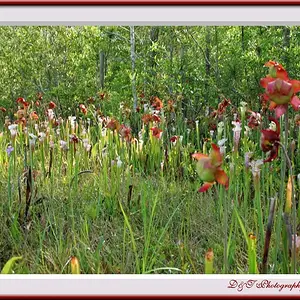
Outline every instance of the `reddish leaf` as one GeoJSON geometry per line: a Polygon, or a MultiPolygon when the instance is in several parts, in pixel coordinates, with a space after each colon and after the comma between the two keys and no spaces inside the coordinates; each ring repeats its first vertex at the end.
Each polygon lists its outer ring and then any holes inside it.
{"type": "Polygon", "coordinates": [[[282,104],[284,105],[277,105],[275,109],[275,113],[277,118],[280,118],[286,111],[288,107],[288,105],[286,104],[282,104]]]}
{"type": "Polygon", "coordinates": [[[296,93],[300,91],[300,81],[296,80],[291,80],[289,81],[292,85],[294,93],[296,93]]]}
{"type": "Polygon", "coordinates": [[[296,111],[299,110],[300,106],[300,100],[297,96],[293,96],[290,103],[291,103],[291,104],[296,111]]]}
{"type": "Polygon", "coordinates": [[[218,169],[215,174],[216,181],[220,184],[225,186],[226,188],[227,189],[228,189],[229,183],[229,179],[227,175],[224,170],[220,169],[218,169]]]}
{"type": "Polygon", "coordinates": [[[191,156],[197,160],[199,160],[203,158],[207,158],[209,156],[201,153],[195,153],[191,156]]]}
{"type": "Polygon", "coordinates": [[[216,166],[221,166],[222,162],[222,153],[221,155],[219,147],[215,144],[212,143],[211,146],[212,144],[212,149],[210,154],[212,165],[218,167],[216,166]]]}
{"type": "Polygon", "coordinates": [[[269,157],[263,161],[264,163],[268,162],[272,162],[276,157],[277,159],[279,147],[278,144],[275,144],[271,150],[270,153],[269,157]]]}
{"type": "Polygon", "coordinates": [[[271,101],[270,102],[269,109],[272,110],[276,108],[277,104],[275,102],[271,101]]]}
{"type": "Polygon", "coordinates": [[[199,188],[198,192],[204,192],[211,188],[214,183],[215,182],[206,182],[199,188]]]}
{"type": "Polygon", "coordinates": [[[269,83],[275,80],[274,78],[270,77],[266,76],[268,77],[263,78],[260,80],[260,84],[263,88],[267,88],[268,83],[269,83]]]}

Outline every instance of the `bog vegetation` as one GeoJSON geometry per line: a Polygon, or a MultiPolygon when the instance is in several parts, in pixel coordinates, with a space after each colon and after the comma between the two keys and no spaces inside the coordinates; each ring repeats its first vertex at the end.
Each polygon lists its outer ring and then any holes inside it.
{"type": "Polygon", "coordinates": [[[300,33],[299,27],[220,27],[187,27],[91,26],[13,27],[0,27],[0,64],[1,68],[0,87],[0,269],[5,273],[105,274],[110,273],[158,274],[265,273],[278,274],[299,272],[300,237],[298,237],[300,172],[300,117],[299,111],[300,69],[297,50],[300,33]]]}

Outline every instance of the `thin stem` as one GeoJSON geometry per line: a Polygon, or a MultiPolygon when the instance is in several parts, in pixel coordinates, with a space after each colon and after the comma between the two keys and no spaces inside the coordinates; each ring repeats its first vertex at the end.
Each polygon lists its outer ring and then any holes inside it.
{"type": "Polygon", "coordinates": [[[220,196],[223,201],[224,211],[224,250],[224,273],[227,274],[228,270],[228,263],[227,254],[228,236],[228,210],[226,197],[223,186],[221,186],[220,191],[220,196]]]}
{"type": "Polygon", "coordinates": [[[282,143],[278,142],[276,143],[279,145],[280,145],[285,155],[286,161],[289,168],[291,178],[292,192],[292,197],[293,209],[292,213],[293,225],[293,236],[294,240],[292,252],[292,270],[295,275],[296,273],[296,240],[297,220],[297,216],[295,198],[294,182],[293,177],[293,169],[292,164],[287,152],[286,148],[282,143]]]}
{"type": "Polygon", "coordinates": [[[264,249],[262,267],[262,273],[266,274],[267,272],[267,264],[269,249],[270,242],[272,230],[274,216],[275,208],[275,198],[272,198],[271,201],[270,205],[270,209],[266,232],[265,239],[264,249]]]}

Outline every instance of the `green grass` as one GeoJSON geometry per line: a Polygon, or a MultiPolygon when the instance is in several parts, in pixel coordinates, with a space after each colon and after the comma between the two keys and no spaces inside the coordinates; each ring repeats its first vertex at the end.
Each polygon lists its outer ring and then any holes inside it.
{"type": "MultiPolygon", "coordinates": [[[[188,135],[188,123],[178,116],[176,128],[179,137],[175,144],[169,141],[173,134],[168,126],[170,116],[165,116],[159,124],[135,124],[139,132],[131,143],[126,142],[117,130],[111,130],[93,119],[93,124],[89,126],[84,116],[80,117],[77,126],[73,128],[66,120],[57,127],[50,125],[43,127],[41,122],[27,120],[28,133],[38,134],[34,126],[39,126],[39,132],[48,132],[44,141],[37,140],[34,147],[30,147],[30,139],[19,124],[17,138],[12,138],[8,129],[1,124],[0,145],[0,212],[2,217],[0,221],[0,270],[11,257],[23,257],[12,266],[13,273],[39,274],[52,273],[71,273],[70,258],[75,257],[79,260],[81,274],[127,273],[132,274],[164,273],[169,274],[234,273],[257,273],[263,271],[276,274],[297,272],[297,260],[293,261],[289,252],[291,237],[290,228],[294,233],[296,206],[283,218],[286,195],[286,183],[290,171],[285,166],[287,158],[281,149],[278,160],[259,166],[260,171],[254,178],[251,169],[245,166],[244,157],[247,152],[253,152],[252,162],[265,157],[259,146],[259,129],[253,129],[248,135],[242,134],[238,148],[233,151],[233,138],[230,114],[223,116],[224,128],[219,137],[228,139],[222,167],[230,179],[228,191],[217,183],[205,193],[196,192],[203,183],[196,172],[196,164],[191,155],[196,152],[210,154],[212,142],[217,144],[216,135],[209,139],[208,119],[200,119],[198,128],[191,127],[188,135]],[[264,250],[266,231],[269,217],[271,197],[276,199],[274,221],[268,231],[271,235],[268,251],[264,250]],[[205,266],[205,256],[210,248],[213,254],[213,268],[205,266]],[[163,129],[161,138],[155,138],[150,129],[155,126],[163,129]],[[15,149],[9,156],[6,151],[10,144],[15,149]],[[269,253],[262,269],[264,253],[269,253]],[[65,141],[66,150],[62,146],[60,140],[65,141]],[[92,146],[87,152],[86,143],[92,146]]],[[[292,158],[293,171],[299,171],[298,152],[292,155],[287,147],[287,155],[292,158]]],[[[298,133],[299,129],[291,125],[286,146],[298,133]]],[[[296,198],[300,187],[295,185],[296,198]]],[[[139,121],[142,115],[138,113],[135,117],[139,121]]]]}

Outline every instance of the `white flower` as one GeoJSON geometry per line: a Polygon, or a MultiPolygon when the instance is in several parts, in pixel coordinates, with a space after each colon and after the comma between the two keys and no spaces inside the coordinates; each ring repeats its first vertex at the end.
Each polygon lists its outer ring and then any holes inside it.
{"type": "Polygon", "coordinates": [[[101,152],[102,152],[102,154],[103,158],[107,156],[108,152],[107,154],[107,147],[103,148],[101,152]]]}
{"type": "Polygon", "coordinates": [[[89,152],[91,149],[91,143],[90,145],[88,139],[83,139],[82,142],[83,140],[83,145],[86,151],[89,152]]]}
{"type": "Polygon", "coordinates": [[[245,167],[248,168],[252,165],[250,165],[250,160],[253,155],[253,152],[246,152],[244,157],[245,167]]]}
{"type": "Polygon", "coordinates": [[[226,152],[226,149],[225,142],[228,140],[225,138],[222,139],[217,142],[217,143],[220,149],[220,154],[221,152],[222,156],[225,156],[226,152]]]}
{"type": "Polygon", "coordinates": [[[53,120],[55,116],[53,109],[48,109],[47,112],[48,118],[49,120],[53,120]]]}
{"type": "Polygon", "coordinates": [[[8,128],[10,131],[12,137],[15,137],[17,133],[17,131],[18,125],[16,124],[12,124],[8,126],[8,128]]]}
{"type": "Polygon", "coordinates": [[[210,130],[210,136],[213,137],[214,135],[214,130],[210,130]]]}
{"type": "Polygon", "coordinates": [[[245,102],[241,102],[240,105],[241,105],[240,108],[239,108],[242,115],[242,116],[246,116],[245,115],[247,109],[247,105],[249,105],[245,102]]]}
{"type": "Polygon", "coordinates": [[[251,131],[251,129],[249,127],[245,125],[245,127],[244,125],[245,131],[244,132],[245,136],[249,136],[249,134],[251,131]]]}
{"type": "Polygon", "coordinates": [[[143,146],[144,142],[141,138],[139,141],[139,151],[142,151],[143,150],[143,146]]]}
{"type": "Polygon", "coordinates": [[[31,147],[34,147],[37,139],[38,137],[30,133],[29,136],[29,143],[31,147]]]}
{"type": "Polygon", "coordinates": [[[71,129],[74,130],[75,130],[76,124],[76,116],[69,116],[68,119],[71,125],[71,129]]]}
{"type": "Polygon", "coordinates": [[[105,126],[104,128],[102,128],[101,134],[104,138],[105,137],[107,132],[107,128],[105,126]]]}
{"type": "Polygon", "coordinates": [[[44,132],[40,132],[38,135],[38,138],[41,143],[45,140],[46,134],[44,132]]]}
{"type": "Polygon", "coordinates": [[[232,129],[234,133],[234,143],[236,148],[237,148],[239,143],[241,131],[242,130],[241,125],[241,123],[240,122],[232,121],[232,123],[235,127],[232,129]]]}
{"type": "Polygon", "coordinates": [[[249,164],[251,168],[253,176],[256,177],[260,177],[260,168],[263,164],[263,160],[261,159],[259,160],[253,161],[252,160],[249,164]]]}
{"type": "Polygon", "coordinates": [[[61,149],[65,151],[69,150],[68,149],[68,143],[65,141],[61,140],[59,141],[60,147],[61,149]]]}
{"type": "Polygon", "coordinates": [[[117,161],[117,166],[119,169],[122,165],[122,161],[121,161],[119,156],[118,155],[116,159],[117,161]]]}
{"type": "Polygon", "coordinates": [[[138,135],[139,139],[139,140],[143,140],[143,131],[141,131],[143,130],[139,131],[138,135]]]}
{"type": "MultiPolygon", "coordinates": [[[[276,131],[276,126],[277,126],[275,122],[271,121],[269,126],[269,130],[270,129],[274,131],[276,131]]],[[[284,136],[285,134],[283,131],[282,135],[284,136]]]]}
{"type": "Polygon", "coordinates": [[[227,140],[228,139],[224,138],[220,140],[217,142],[217,143],[219,147],[225,146],[224,145],[227,140]]]}
{"type": "Polygon", "coordinates": [[[210,111],[209,107],[207,106],[205,110],[205,116],[208,116],[210,111]]]}

